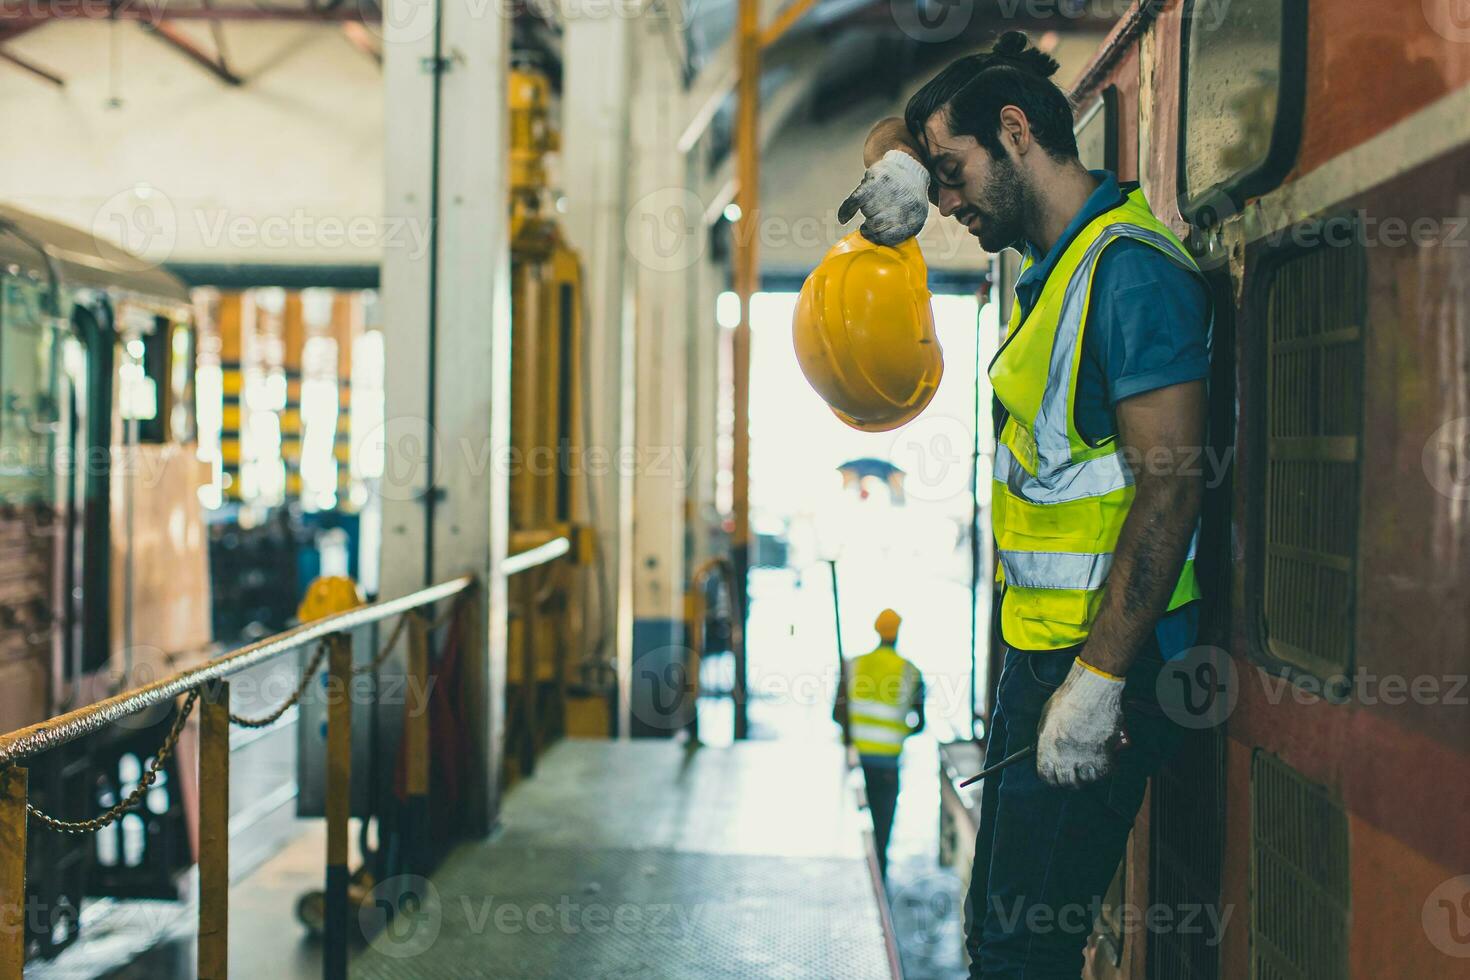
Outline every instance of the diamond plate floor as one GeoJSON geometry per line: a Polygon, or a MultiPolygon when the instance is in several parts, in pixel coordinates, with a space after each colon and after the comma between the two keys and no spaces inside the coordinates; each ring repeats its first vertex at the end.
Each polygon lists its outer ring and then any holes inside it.
{"type": "Polygon", "coordinates": [[[380,884],[378,908],[393,905],[399,912],[353,960],[352,975],[360,980],[480,978],[542,980],[805,978],[889,978],[880,914],[862,851],[863,815],[853,806],[839,746],[747,742],[688,754],[677,744],[572,740],[558,745],[545,757],[534,778],[518,786],[506,800],[501,834],[458,849],[430,882],[407,879],[380,884]]]}

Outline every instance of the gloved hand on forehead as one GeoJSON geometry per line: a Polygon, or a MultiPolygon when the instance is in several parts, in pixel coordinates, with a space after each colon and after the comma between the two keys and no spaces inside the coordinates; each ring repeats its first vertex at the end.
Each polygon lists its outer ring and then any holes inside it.
{"type": "Polygon", "coordinates": [[[838,221],[844,224],[861,211],[867,220],[859,227],[863,236],[876,244],[893,246],[917,235],[922,229],[927,218],[930,201],[930,176],[926,167],[913,156],[901,150],[893,149],[866,170],[860,183],[839,208],[838,221]]]}
{"type": "Polygon", "coordinates": [[[1043,782],[1056,786],[1078,787],[1104,778],[1112,769],[1114,752],[1128,743],[1123,728],[1122,695],[1126,682],[1087,666],[1078,657],[1064,681],[1048,700],[1042,710],[1037,739],[1037,772],[1043,782]]]}

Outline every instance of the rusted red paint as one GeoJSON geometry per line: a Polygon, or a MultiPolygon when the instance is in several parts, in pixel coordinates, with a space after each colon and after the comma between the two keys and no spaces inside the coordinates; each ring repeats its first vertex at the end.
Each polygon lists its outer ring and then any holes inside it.
{"type": "Polygon", "coordinates": [[[1392,8],[1367,0],[1337,0],[1309,4],[1306,117],[1296,173],[1303,175],[1445,95],[1470,83],[1470,20],[1456,16],[1452,0],[1411,1],[1392,8]]]}

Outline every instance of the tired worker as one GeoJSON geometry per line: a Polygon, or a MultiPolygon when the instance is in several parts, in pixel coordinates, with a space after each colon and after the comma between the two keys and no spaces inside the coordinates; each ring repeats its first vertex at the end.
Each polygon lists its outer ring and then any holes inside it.
{"type": "Polygon", "coordinates": [[[1069,100],[1050,79],[1058,63],[1010,31],[987,53],[960,58],[922,87],[907,104],[905,118],[878,122],[865,144],[866,175],[838,213],[845,221],[861,210],[864,235],[876,244],[898,244],[921,231],[931,200],[993,252],[1012,246],[1024,257],[1006,338],[990,366],[997,439],[993,480],[993,527],[1004,589],[998,618],[1006,652],[987,746],[987,762],[1034,744],[1037,758],[986,780],[970,892],[972,914],[967,936],[972,977],[1077,978],[1095,910],[1119,864],[1150,775],[1170,752],[1180,731],[1159,709],[1154,687],[1163,663],[1194,644],[1199,593],[1193,565],[1203,482],[1194,462],[1204,441],[1210,317],[1207,287],[1187,250],[1152,211],[1140,188],[1080,163],[1069,100]]]}
{"type": "Polygon", "coordinates": [[[875,650],[845,662],[832,715],[858,752],[865,783],[865,793],[874,828],[875,848],[881,875],[886,879],[887,851],[895,815],[900,783],[900,760],[905,738],[925,729],[923,678],[920,670],[896,651],[901,618],[893,609],[884,609],[873,624],[880,641],[875,650]]]}

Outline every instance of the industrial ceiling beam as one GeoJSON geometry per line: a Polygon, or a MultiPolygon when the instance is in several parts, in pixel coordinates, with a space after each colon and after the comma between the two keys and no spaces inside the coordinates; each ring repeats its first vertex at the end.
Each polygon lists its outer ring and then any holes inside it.
{"type": "MultiPolygon", "coordinates": [[[[66,85],[64,78],[10,51],[0,50],[0,59],[48,83],[63,89],[66,85]]],[[[33,22],[0,29],[0,45],[6,44],[44,24],[40,22],[33,22]]]]}
{"type": "Polygon", "coordinates": [[[274,22],[335,23],[353,22],[376,23],[382,18],[378,9],[360,10],[356,6],[316,10],[307,8],[224,6],[178,7],[157,2],[156,6],[147,3],[109,8],[106,4],[82,0],[75,4],[60,4],[47,9],[15,18],[13,32],[57,20],[130,20],[153,24],[169,21],[274,22]]]}
{"type": "Polygon", "coordinates": [[[166,23],[155,23],[141,22],[144,30],[154,35],[228,85],[239,86],[244,84],[244,79],[232,71],[224,60],[222,53],[211,55],[180,30],[166,23]]]}
{"type": "Polygon", "coordinates": [[[792,0],[771,23],[762,30],[759,37],[760,48],[768,48],[776,42],[808,12],[819,0],[792,0]]]}
{"type": "MultiPolygon", "coordinates": [[[[65,79],[9,51],[0,50],[0,61],[4,61],[59,88],[65,88],[65,79]]],[[[10,38],[2,38],[1,42],[10,38]]]]}

